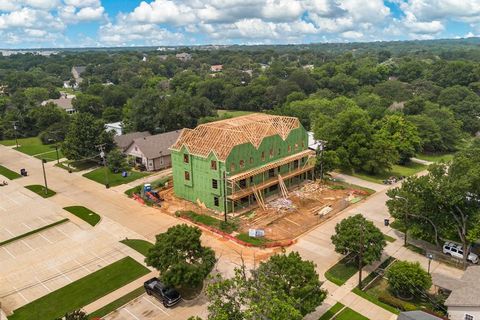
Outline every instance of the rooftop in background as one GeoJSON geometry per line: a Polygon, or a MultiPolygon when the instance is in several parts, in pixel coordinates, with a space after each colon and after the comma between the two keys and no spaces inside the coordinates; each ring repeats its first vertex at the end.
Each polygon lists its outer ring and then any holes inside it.
{"type": "Polygon", "coordinates": [[[246,115],[204,124],[198,126],[194,129],[184,129],[180,136],[171,149],[179,151],[184,146],[188,149],[189,153],[203,157],[208,157],[212,151],[220,161],[225,161],[233,148],[237,145],[247,143],[251,143],[257,150],[264,138],[270,136],[278,134],[284,141],[293,129],[300,127],[299,119],[292,117],[280,116],[255,113],[246,115]]]}
{"type": "Polygon", "coordinates": [[[469,266],[466,270],[464,274],[459,282],[457,287],[453,288],[452,292],[444,304],[448,307],[460,306],[461,307],[480,307],[480,266],[469,266]]]}
{"type": "Polygon", "coordinates": [[[55,104],[62,109],[68,112],[69,111],[74,110],[74,108],[72,104],[73,97],[65,96],[62,95],[59,99],[50,99],[42,102],[41,105],[43,106],[50,102],[55,104]]]}
{"type": "Polygon", "coordinates": [[[415,311],[401,312],[397,319],[398,320],[441,320],[443,319],[438,317],[422,311],[416,310],[418,311],[415,311]]]}
{"type": "Polygon", "coordinates": [[[119,148],[123,151],[124,151],[132,144],[135,139],[150,136],[150,132],[131,132],[133,133],[129,133],[117,136],[114,137],[114,141],[119,148]]]}
{"type": "Polygon", "coordinates": [[[173,131],[154,135],[151,135],[134,139],[133,143],[138,147],[145,157],[149,159],[153,159],[161,156],[165,156],[170,154],[170,146],[176,141],[180,134],[180,130],[173,131]]]}

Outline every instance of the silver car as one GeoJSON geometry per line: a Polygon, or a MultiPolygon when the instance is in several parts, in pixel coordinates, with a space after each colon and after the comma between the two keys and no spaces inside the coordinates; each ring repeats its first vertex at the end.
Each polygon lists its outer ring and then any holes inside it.
{"type": "MultiPolygon", "coordinates": [[[[451,242],[446,242],[443,246],[443,253],[459,259],[463,259],[463,249],[461,245],[451,242]]],[[[468,255],[467,260],[475,264],[476,264],[480,261],[479,260],[478,256],[474,253],[470,252],[468,255]]]]}

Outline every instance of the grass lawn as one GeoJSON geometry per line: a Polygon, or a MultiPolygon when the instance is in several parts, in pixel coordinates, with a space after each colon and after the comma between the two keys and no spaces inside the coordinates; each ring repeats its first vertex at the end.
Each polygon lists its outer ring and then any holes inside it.
{"type": "Polygon", "coordinates": [[[335,320],[369,320],[368,318],[347,307],[348,308],[343,309],[335,318],[335,320]]]}
{"type": "Polygon", "coordinates": [[[227,233],[231,233],[237,229],[237,224],[235,220],[230,219],[229,222],[225,222],[222,220],[206,215],[202,214],[198,214],[192,211],[177,211],[176,216],[188,218],[195,223],[200,223],[204,225],[210,226],[219,230],[223,231],[227,233]]]}
{"type": "Polygon", "coordinates": [[[119,241],[140,253],[145,256],[146,256],[149,250],[149,249],[153,247],[153,244],[145,240],[137,239],[127,239],[119,241]]]}
{"type": "Polygon", "coordinates": [[[56,192],[48,188],[47,189],[47,193],[45,193],[45,187],[41,185],[30,185],[24,187],[35,193],[45,198],[47,198],[55,195],[56,193],[56,192]]]}
{"type": "Polygon", "coordinates": [[[151,271],[130,257],[126,257],[82,278],[44,296],[14,311],[13,315],[9,317],[9,320],[48,319],[54,319],[66,313],[82,307],[150,272],[151,271]]]}
{"type": "Polygon", "coordinates": [[[362,172],[356,172],[352,174],[350,173],[346,173],[364,180],[376,183],[382,184],[383,180],[387,179],[392,176],[398,177],[403,176],[407,177],[427,169],[427,166],[420,164],[412,162],[406,165],[393,165],[392,170],[389,172],[373,175],[362,172]]]}
{"type": "Polygon", "coordinates": [[[319,319],[320,320],[328,320],[330,319],[341,310],[345,307],[342,303],[338,302],[337,303],[324,313],[319,319]]]}
{"type": "Polygon", "coordinates": [[[377,297],[373,296],[368,293],[361,290],[356,287],[351,291],[354,293],[375,304],[380,307],[385,309],[397,315],[400,313],[400,310],[387,304],[380,301],[379,301],[377,297]]]}
{"type": "Polygon", "coordinates": [[[328,320],[332,319],[339,320],[368,320],[368,318],[367,318],[362,315],[338,302],[332,307],[326,313],[319,318],[319,320],[328,320]]]}
{"type": "MultiPolygon", "coordinates": [[[[14,149],[19,151],[32,156],[47,153],[50,155],[47,157],[56,159],[55,148],[55,144],[46,145],[42,144],[41,140],[37,137],[31,137],[27,138],[19,138],[18,141],[19,147],[14,149]]],[[[6,140],[0,141],[0,144],[7,146],[15,146],[16,144],[15,139],[6,140]]],[[[59,148],[59,157],[63,157],[60,150],[59,148]]]]}
{"type": "Polygon", "coordinates": [[[330,187],[332,190],[339,189],[351,189],[364,191],[367,195],[371,195],[375,193],[375,190],[368,188],[360,186],[353,184],[348,183],[344,181],[335,181],[334,183],[333,181],[330,187]]]}
{"type": "Polygon", "coordinates": [[[355,262],[350,256],[346,256],[336,264],[326,271],[325,274],[326,279],[340,286],[342,285],[349,279],[358,271],[358,267],[355,262]]]}
{"type": "Polygon", "coordinates": [[[26,237],[44,230],[55,226],[69,221],[70,220],[66,218],[61,220],[42,227],[37,229],[32,230],[28,232],[7,240],[0,242],[0,246],[5,245],[12,242],[26,237]]]}
{"type": "Polygon", "coordinates": [[[396,241],[396,239],[388,235],[385,235],[384,233],[384,238],[387,242],[391,242],[392,243],[396,241]]]}
{"type": "Polygon", "coordinates": [[[145,291],[144,287],[142,286],[130,292],[116,300],[88,315],[89,319],[99,318],[103,317],[112,312],[131,301],[132,300],[142,295],[145,291]]]}
{"type": "Polygon", "coordinates": [[[98,162],[91,160],[87,160],[75,161],[67,160],[54,165],[58,167],[66,170],[70,170],[73,172],[77,172],[93,168],[93,167],[98,166],[98,162]]]}
{"type": "Polygon", "coordinates": [[[423,160],[434,162],[440,162],[444,161],[446,162],[452,160],[454,156],[454,153],[440,153],[436,154],[428,153],[417,154],[416,158],[423,160]]]}
{"type": "MultiPolygon", "coordinates": [[[[57,153],[55,150],[49,152],[36,155],[35,158],[41,159],[45,159],[48,162],[57,160],[57,153]]],[[[61,150],[59,148],[58,153],[58,158],[61,159],[64,157],[64,156],[61,150]]]]}
{"type": "Polygon", "coordinates": [[[255,246],[261,246],[267,243],[268,241],[268,240],[262,237],[257,237],[259,238],[254,237],[250,237],[248,234],[244,233],[241,233],[236,236],[237,240],[238,239],[251,244],[255,246]]]}
{"type": "Polygon", "coordinates": [[[108,174],[108,178],[109,184],[112,187],[127,183],[149,175],[151,173],[144,172],[130,171],[127,177],[123,178],[121,172],[117,173],[112,173],[109,169],[104,167],[100,167],[83,175],[85,177],[101,184],[105,184],[105,172],[109,173],[108,174]]]}
{"type": "Polygon", "coordinates": [[[5,167],[0,165],[0,175],[2,175],[7,178],[11,180],[22,177],[21,176],[21,175],[16,172],[13,171],[5,167]]]}
{"type": "Polygon", "coordinates": [[[94,226],[100,221],[101,217],[96,213],[85,207],[81,206],[71,206],[69,207],[64,207],[63,209],[71,213],[93,226],[94,226]]]}

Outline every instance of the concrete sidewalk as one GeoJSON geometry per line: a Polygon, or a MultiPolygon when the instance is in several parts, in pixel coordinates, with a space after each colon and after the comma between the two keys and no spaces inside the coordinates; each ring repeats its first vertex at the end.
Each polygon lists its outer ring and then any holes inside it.
{"type": "Polygon", "coordinates": [[[387,189],[389,187],[386,185],[380,184],[372,182],[352,176],[341,173],[332,173],[332,177],[339,180],[352,184],[371,189],[377,192],[379,192],[387,189]]]}

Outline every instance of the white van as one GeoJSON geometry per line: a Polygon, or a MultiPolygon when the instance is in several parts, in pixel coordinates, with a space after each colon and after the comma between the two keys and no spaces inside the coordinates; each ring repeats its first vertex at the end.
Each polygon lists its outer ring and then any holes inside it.
{"type": "MultiPolygon", "coordinates": [[[[463,259],[463,249],[461,245],[451,242],[446,242],[443,246],[443,253],[459,259],[463,259]]],[[[470,252],[468,255],[467,260],[475,264],[476,264],[480,261],[479,260],[478,256],[474,253],[470,252]]]]}

